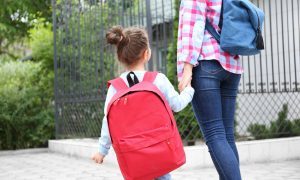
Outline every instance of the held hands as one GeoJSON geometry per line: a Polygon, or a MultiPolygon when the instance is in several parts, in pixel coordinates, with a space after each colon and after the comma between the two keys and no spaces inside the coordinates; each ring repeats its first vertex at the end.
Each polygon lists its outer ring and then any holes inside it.
{"type": "Polygon", "coordinates": [[[179,83],[178,88],[181,93],[183,91],[185,87],[190,86],[191,86],[192,74],[193,65],[189,64],[190,63],[185,63],[184,65],[184,69],[182,78],[180,82],[179,83]]]}
{"type": "Polygon", "coordinates": [[[104,156],[98,152],[93,155],[92,160],[93,160],[98,164],[102,164],[103,162],[103,160],[105,156],[104,156]]]}

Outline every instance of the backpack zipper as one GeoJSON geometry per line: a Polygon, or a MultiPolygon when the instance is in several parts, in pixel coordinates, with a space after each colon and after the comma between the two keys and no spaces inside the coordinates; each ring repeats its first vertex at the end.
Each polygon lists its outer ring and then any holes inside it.
{"type": "Polygon", "coordinates": [[[113,104],[114,106],[117,105],[120,100],[123,99],[123,104],[126,105],[128,101],[128,97],[126,96],[122,96],[125,98],[121,98],[123,97],[116,99],[118,100],[115,100],[113,104]]]}
{"type": "Polygon", "coordinates": [[[124,105],[126,105],[128,100],[128,99],[125,95],[124,101],[124,105]]]}
{"type": "Polygon", "coordinates": [[[118,98],[113,104],[114,106],[117,105],[118,101],[119,103],[120,98],[118,98]]]}

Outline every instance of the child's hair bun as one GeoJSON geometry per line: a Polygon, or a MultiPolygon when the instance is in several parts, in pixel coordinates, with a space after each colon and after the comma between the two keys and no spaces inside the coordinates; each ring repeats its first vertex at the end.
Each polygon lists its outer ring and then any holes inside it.
{"type": "Polygon", "coordinates": [[[115,26],[108,30],[106,34],[106,40],[108,44],[110,44],[115,45],[116,49],[116,52],[118,60],[126,66],[131,66],[141,61],[139,60],[145,59],[145,53],[149,48],[149,41],[147,33],[144,28],[136,27],[130,27],[124,28],[121,26],[115,26]]]}
{"type": "Polygon", "coordinates": [[[111,28],[106,34],[107,43],[115,45],[121,44],[119,43],[122,42],[123,40],[123,42],[127,41],[127,37],[125,36],[123,32],[123,28],[120,26],[115,26],[111,28]]]}

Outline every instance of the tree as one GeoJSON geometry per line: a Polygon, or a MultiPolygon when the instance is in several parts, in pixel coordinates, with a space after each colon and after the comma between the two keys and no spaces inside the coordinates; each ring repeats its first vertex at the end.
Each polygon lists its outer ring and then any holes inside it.
{"type": "Polygon", "coordinates": [[[17,0],[0,0],[0,5],[1,3],[0,10],[0,55],[7,54],[13,58],[16,58],[15,54],[9,51],[10,46],[17,41],[20,42],[22,41],[19,41],[25,37],[28,37],[28,30],[32,28],[36,19],[43,17],[47,21],[51,22],[52,16],[51,4],[51,0],[21,0],[23,1],[17,0]]]}

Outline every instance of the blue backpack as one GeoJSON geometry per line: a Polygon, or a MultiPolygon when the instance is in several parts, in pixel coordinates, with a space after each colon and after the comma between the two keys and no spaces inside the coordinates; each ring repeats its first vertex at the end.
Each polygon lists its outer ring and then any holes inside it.
{"type": "Polygon", "coordinates": [[[233,55],[246,55],[244,56],[259,54],[260,50],[264,49],[264,43],[262,35],[262,27],[264,19],[264,15],[263,11],[258,8],[248,0],[223,0],[220,21],[219,26],[221,29],[220,33],[213,27],[206,17],[206,25],[205,27],[209,32],[217,41],[220,45],[221,49],[233,55]]]}

